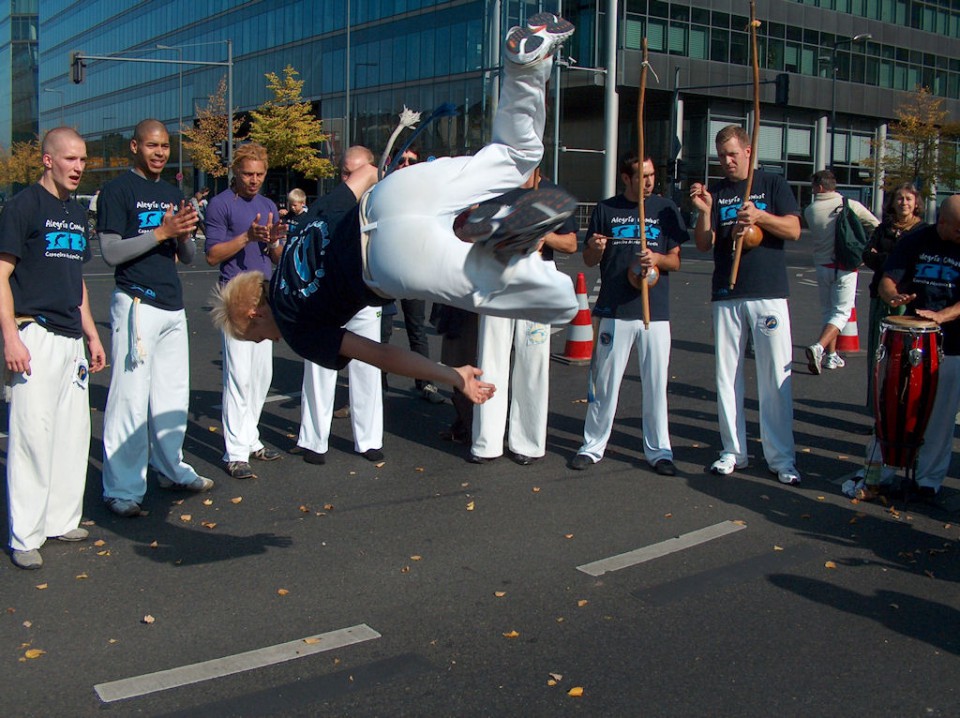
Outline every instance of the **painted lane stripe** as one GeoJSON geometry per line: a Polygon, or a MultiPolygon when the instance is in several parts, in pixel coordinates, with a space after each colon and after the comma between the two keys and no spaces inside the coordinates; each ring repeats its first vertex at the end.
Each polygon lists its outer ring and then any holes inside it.
{"type": "Polygon", "coordinates": [[[659,543],[579,566],[576,569],[591,576],[600,576],[606,573],[626,568],[683,550],[743,530],[747,526],[730,521],[726,521],[721,523],[678,536],[659,543]]]}
{"type": "Polygon", "coordinates": [[[102,702],[109,703],[243,672],[379,638],[382,635],[365,624],[355,626],[272,646],[194,664],[96,685],[95,690],[102,702]]]}

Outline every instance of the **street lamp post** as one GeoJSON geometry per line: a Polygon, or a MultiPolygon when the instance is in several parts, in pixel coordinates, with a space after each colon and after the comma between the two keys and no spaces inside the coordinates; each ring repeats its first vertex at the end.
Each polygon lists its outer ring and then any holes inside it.
{"type": "Polygon", "coordinates": [[[116,119],[116,116],[101,116],[101,138],[102,160],[102,171],[106,171],[107,165],[107,159],[106,138],[105,129],[106,121],[110,119],[116,119]]]}
{"type": "Polygon", "coordinates": [[[60,126],[64,126],[65,122],[64,117],[64,91],[62,90],[51,88],[44,88],[44,92],[48,92],[55,93],[59,94],[60,110],[60,126]]]}
{"type": "Polygon", "coordinates": [[[832,65],[832,95],[830,129],[830,169],[835,172],[834,164],[835,162],[836,118],[837,104],[836,97],[839,66],[837,59],[837,52],[839,47],[846,44],[858,44],[872,39],[872,34],[868,33],[862,33],[849,38],[843,38],[835,41],[832,45],[831,63],[832,65]]]}
{"type": "MultiPolygon", "coordinates": [[[[353,86],[355,91],[357,87],[357,68],[360,66],[365,66],[369,67],[378,66],[379,62],[356,62],[353,66],[353,86]]],[[[349,139],[354,136],[356,132],[356,126],[357,122],[356,118],[357,112],[355,106],[353,112],[353,117],[348,117],[348,123],[352,123],[353,127],[353,132],[350,132],[348,127],[347,137],[348,143],[346,146],[349,146],[349,139]]],[[[354,106],[358,104],[354,102],[354,106]]]]}
{"type": "Polygon", "coordinates": [[[157,49],[168,50],[174,50],[177,52],[178,64],[178,164],[177,183],[181,193],[183,190],[183,138],[182,134],[183,116],[183,66],[182,62],[183,50],[183,46],[171,46],[160,44],[156,44],[157,49]]]}

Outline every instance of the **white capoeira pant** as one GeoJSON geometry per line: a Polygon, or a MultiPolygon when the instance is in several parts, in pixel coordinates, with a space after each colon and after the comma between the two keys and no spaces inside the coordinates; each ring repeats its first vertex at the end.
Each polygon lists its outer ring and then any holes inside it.
{"type": "Polygon", "coordinates": [[[513,453],[533,458],[545,456],[549,397],[550,326],[526,320],[486,316],[480,316],[477,363],[483,370],[483,380],[494,384],[501,389],[484,403],[474,405],[472,454],[485,458],[500,457],[503,453],[503,440],[509,411],[508,447],[513,453]],[[511,372],[511,348],[514,356],[511,372]]]}
{"type": "Polygon", "coordinates": [[[454,234],[452,225],[458,212],[519,187],[540,163],[543,153],[542,137],[545,118],[545,87],[552,65],[551,57],[525,67],[507,61],[500,101],[493,123],[492,141],[473,156],[439,159],[410,167],[390,175],[372,189],[364,206],[364,225],[369,237],[365,282],[383,296],[431,300],[486,315],[527,319],[548,324],[569,322],[579,310],[571,279],[533,253],[512,257],[505,266],[487,245],[462,243],[454,234]]]}
{"type": "Polygon", "coordinates": [[[584,430],[584,442],[578,452],[589,456],[596,462],[602,459],[611,434],[616,412],[621,384],[632,348],[636,345],[642,389],[642,423],[644,456],[651,466],[664,459],[673,460],[668,424],[667,389],[671,340],[670,321],[653,321],[646,330],[642,320],[603,318],[599,322],[597,343],[591,365],[588,404],[584,430]]]}
{"type": "MultiPolygon", "coordinates": [[[[350,415],[356,452],[362,453],[370,449],[380,449],[383,445],[383,399],[381,383],[381,370],[374,366],[354,359],[348,365],[350,415]]],[[[307,361],[305,361],[301,400],[302,417],[297,445],[320,454],[327,453],[334,406],[338,372],[307,361]]],[[[376,342],[380,342],[381,307],[366,307],[358,312],[344,327],[349,331],[376,342]]]]}
{"type": "Polygon", "coordinates": [[[916,480],[919,486],[932,488],[939,491],[950,465],[954,442],[954,434],[957,410],[960,405],[960,356],[943,356],[939,365],[937,389],[929,421],[917,459],[916,480]]]}
{"type": "Polygon", "coordinates": [[[169,311],[138,302],[122,291],[115,290],[111,304],[112,343],[111,348],[112,376],[104,418],[103,441],[104,450],[103,481],[105,499],[116,498],[142,503],[145,494],[148,462],[162,475],[177,484],[188,484],[197,478],[196,470],[184,462],[182,448],[186,430],[189,401],[189,345],[185,310],[169,311]]]}
{"type": "Polygon", "coordinates": [[[744,354],[748,336],[752,333],[755,350],[758,388],[760,435],[765,459],[771,471],[795,470],[795,447],[792,427],[793,415],[791,366],[792,362],[792,343],[789,310],[786,298],[770,299],[737,299],[714,301],[712,310],[715,344],[718,415],[723,453],[733,454],[740,465],[748,461],[744,404],[744,354]]]}
{"type": "Polygon", "coordinates": [[[272,341],[252,342],[235,339],[223,334],[223,385],[222,418],[225,446],[224,462],[249,461],[250,454],[264,448],[260,438],[258,426],[261,414],[272,380],[273,363],[272,341]]]}
{"type": "Polygon", "coordinates": [[[844,271],[825,266],[817,266],[816,271],[819,293],[819,299],[823,326],[830,324],[842,331],[848,322],[855,302],[858,277],[858,271],[844,271]]]}
{"type": "Polygon", "coordinates": [[[11,377],[7,478],[10,543],[11,550],[24,551],[39,549],[48,537],[59,536],[79,527],[88,463],[90,437],[89,382],[83,340],[57,335],[32,322],[20,330],[20,337],[30,353],[31,375],[17,373],[11,377]]]}

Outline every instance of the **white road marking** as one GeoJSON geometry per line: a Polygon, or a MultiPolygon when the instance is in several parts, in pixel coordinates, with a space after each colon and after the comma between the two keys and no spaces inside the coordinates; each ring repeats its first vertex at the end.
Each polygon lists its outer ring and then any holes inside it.
{"type": "Polygon", "coordinates": [[[97,685],[93,687],[103,703],[114,702],[255,669],[379,638],[382,635],[365,624],[350,627],[289,642],[190,665],[97,685]]]}
{"type": "Polygon", "coordinates": [[[721,523],[678,536],[659,543],[579,566],[576,569],[592,576],[600,576],[606,573],[626,568],[704,543],[744,529],[747,526],[731,521],[726,521],[721,523]]]}

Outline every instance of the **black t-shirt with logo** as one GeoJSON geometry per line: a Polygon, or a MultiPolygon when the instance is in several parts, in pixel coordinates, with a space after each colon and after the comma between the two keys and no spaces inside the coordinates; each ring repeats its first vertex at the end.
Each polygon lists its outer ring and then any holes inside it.
{"type": "MultiPolygon", "coordinates": [[[[723,179],[708,190],[713,195],[712,224],[715,231],[714,257],[715,263],[712,284],[712,300],[785,298],[789,296],[789,288],[784,251],[784,240],[765,232],[760,246],[742,252],[736,285],[733,290],[728,287],[733,264],[734,246],[732,234],[737,212],[744,202],[743,195],[746,188],[746,180],[735,182],[723,179]]],[[[800,210],[790,186],[782,177],[755,170],[750,199],[757,208],[778,216],[799,215],[800,210]]]]}
{"type": "Polygon", "coordinates": [[[309,220],[301,226],[299,232],[288,239],[279,263],[271,279],[268,300],[278,327],[284,339],[298,355],[328,369],[341,369],[350,361],[338,353],[346,330],[342,327],[364,306],[387,304],[389,300],[375,294],[367,288],[362,278],[362,270],[359,215],[355,196],[347,185],[342,184],[311,207],[309,220]]]}
{"type": "Polygon", "coordinates": [[[9,201],[0,216],[0,252],[14,256],[18,261],[10,279],[15,315],[34,317],[37,323],[56,334],[76,338],[83,336],[80,309],[83,291],[82,264],[90,259],[85,209],[74,199],[62,201],[37,183],[21,191],[9,201]]]}
{"type": "MultiPolygon", "coordinates": [[[[643,319],[642,294],[629,283],[627,273],[642,245],[638,230],[638,204],[621,194],[597,203],[590,220],[587,238],[595,233],[608,237],[607,244],[600,261],[601,289],[593,311],[593,316],[631,320],[643,319]]],[[[648,250],[665,254],[689,238],[677,207],[671,200],[656,195],[652,195],[644,200],[645,230],[648,250]]],[[[669,272],[661,271],[659,280],[649,291],[651,321],[669,321],[669,272]]]]}
{"type": "MultiPolygon", "coordinates": [[[[912,315],[916,309],[939,311],[960,302],[960,244],[944,240],[939,236],[936,226],[930,225],[907,235],[896,244],[884,267],[884,273],[891,275],[901,293],[916,293],[916,299],[907,305],[907,312],[912,315]]],[[[960,321],[955,320],[941,324],[943,353],[952,356],[960,355],[960,321]]]]}
{"type": "MultiPolygon", "coordinates": [[[[103,186],[98,203],[98,229],[102,232],[116,234],[125,239],[148,233],[158,228],[167,209],[171,207],[176,211],[183,197],[176,187],[166,182],[149,180],[132,171],[128,171],[103,186]]],[[[179,310],[184,308],[181,284],[177,273],[176,254],[177,239],[172,238],[159,243],[149,251],[114,268],[117,287],[127,294],[148,304],[167,310],[179,310]]]]}

